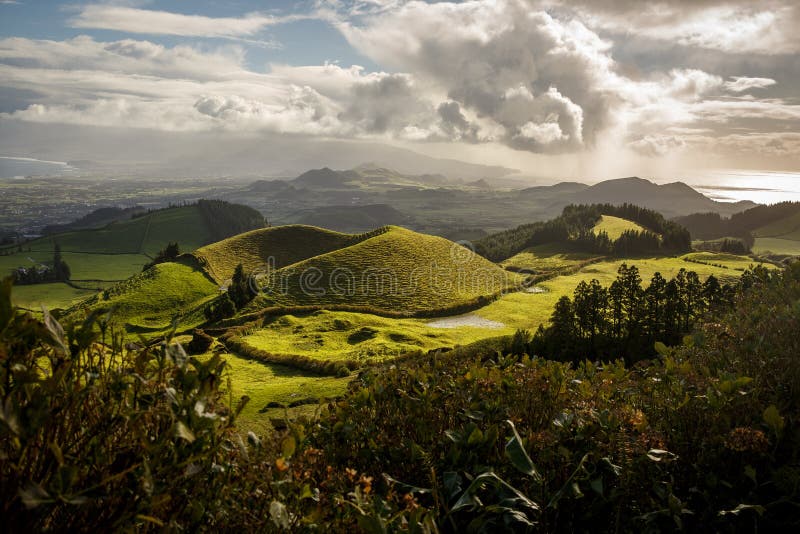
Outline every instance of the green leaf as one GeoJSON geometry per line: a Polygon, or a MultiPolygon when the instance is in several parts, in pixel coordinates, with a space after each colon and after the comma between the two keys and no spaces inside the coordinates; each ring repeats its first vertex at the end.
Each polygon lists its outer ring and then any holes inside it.
{"type": "Polygon", "coordinates": [[[782,431],[785,425],[785,420],[780,414],[776,406],[775,405],[771,405],[765,409],[763,413],[763,418],[765,422],[775,434],[779,435],[782,431]]]}
{"type": "Polygon", "coordinates": [[[13,314],[13,306],[11,300],[11,292],[13,280],[10,276],[3,279],[0,283],[0,330],[4,329],[11,319],[13,314]]]}
{"type": "Polygon", "coordinates": [[[176,424],[176,436],[187,441],[187,442],[192,443],[195,439],[195,435],[183,422],[179,421],[176,424]]]}
{"type": "Polygon", "coordinates": [[[34,483],[29,483],[25,489],[19,491],[19,495],[24,505],[29,509],[37,507],[43,504],[53,503],[52,497],[48,494],[46,490],[39,485],[34,483]]]}
{"type": "Polygon", "coordinates": [[[290,435],[283,439],[282,446],[282,456],[287,459],[292,457],[296,449],[296,442],[293,436],[290,435]]]}
{"type": "Polygon", "coordinates": [[[591,481],[590,485],[593,491],[602,497],[604,492],[604,486],[602,477],[599,477],[591,481]]]}
{"type": "Polygon", "coordinates": [[[470,434],[468,439],[467,444],[471,446],[483,443],[484,438],[483,433],[480,429],[476,427],[470,434]]]}
{"type": "MultiPolygon", "coordinates": [[[[382,476],[389,484],[393,485],[396,490],[402,493],[416,493],[423,494],[430,493],[432,489],[423,488],[404,483],[392,477],[385,473],[383,473],[382,476]]],[[[445,473],[445,477],[447,477],[449,473],[445,473]]]]}
{"type": "Polygon", "coordinates": [[[662,342],[659,341],[655,343],[655,349],[658,354],[662,356],[668,356],[671,354],[671,350],[662,342]]]}
{"type": "Polygon", "coordinates": [[[541,481],[542,478],[532,461],[524,447],[521,439],[512,421],[508,420],[507,423],[510,427],[512,432],[512,438],[507,442],[505,450],[513,465],[517,470],[527,475],[531,476],[537,481],[541,481]]]}

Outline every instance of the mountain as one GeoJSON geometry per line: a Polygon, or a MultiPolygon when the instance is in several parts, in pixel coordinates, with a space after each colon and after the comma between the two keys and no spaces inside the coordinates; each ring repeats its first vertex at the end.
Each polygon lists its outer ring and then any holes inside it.
{"type": "Polygon", "coordinates": [[[610,203],[615,204],[630,203],[658,211],[668,218],[696,212],[707,212],[712,211],[726,215],[730,215],[757,206],[752,202],[746,201],[734,203],[717,202],[705,196],[684,183],[680,182],[660,185],[638,177],[624,178],[604,181],[577,192],[572,197],[572,203],[610,203]]]}
{"type": "Polygon", "coordinates": [[[295,176],[311,167],[352,168],[366,161],[410,175],[440,174],[452,179],[473,180],[506,176],[517,171],[504,166],[475,164],[457,160],[431,157],[415,151],[376,142],[323,139],[314,136],[262,133],[258,135],[212,132],[170,132],[148,131],[146,136],[134,129],[52,124],[40,125],[18,121],[1,121],[0,126],[0,153],[28,156],[45,160],[62,161],[86,160],[80,169],[100,174],[138,176],[144,178],[155,176],[183,177],[193,179],[199,176],[295,176]]]}
{"type": "Polygon", "coordinates": [[[378,227],[390,225],[401,225],[406,226],[414,224],[413,218],[386,204],[371,204],[352,206],[345,205],[335,206],[326,206],[301,211],[285,219],[287,223],[326,227],[336,231],[349,232],[364,232],[378,227]]]}
{"type": "Polygon", "coordinates": [[[309,170],[292,180],[293,185],[301,187],[322,188],[343,188],[355,187],[347,183],[358,179],[358,174],[353,171],[335,171],[327,167],[323,167],[325,168],[309,170]]]}

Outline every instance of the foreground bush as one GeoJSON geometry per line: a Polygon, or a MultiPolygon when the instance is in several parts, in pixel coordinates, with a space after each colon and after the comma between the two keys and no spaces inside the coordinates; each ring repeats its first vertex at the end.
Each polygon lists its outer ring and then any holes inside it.
{"type": "Polygon", "coordinates": [[[186,361],[181,351],[166,344],[137,353],[124,353],[116,340],[100,345],[83,325],[62,336],[55,321],[40,322],[11,310],[7,298],[0,298],[2,418],[0,437],[3,518],[13,530],[201,529],[246,531],[301,530],[386,532],[527,531],[640,531],[789,532],[800,529],[800,360],[800,266],[776,275],[766,273],[746,279],[749,288],[729,315],[693,334],[678,349],[659,346],[660,358],[628,368],[621,363],[571,365],[512,352],[513,341],[488,342],[438,355],[416,357],[362,372],[349,393],[313,421],[290,422],[286,431],[260,440],[251,434],[245,443],[234,430],[236,401],[219,397],[222,361],[186,361]]]}

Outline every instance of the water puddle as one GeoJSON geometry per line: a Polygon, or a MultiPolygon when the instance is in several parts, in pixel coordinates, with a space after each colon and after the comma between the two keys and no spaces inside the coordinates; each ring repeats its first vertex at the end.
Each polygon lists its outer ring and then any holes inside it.
{"type": "Polygon", "coordinates": [[[427,326],[435,328],[456,328],[465,326],[470,327],[498,329],[506,326],[502,323],[483,318],[473,313],[467,314],[437,319],[426,323],[427,326]]]}

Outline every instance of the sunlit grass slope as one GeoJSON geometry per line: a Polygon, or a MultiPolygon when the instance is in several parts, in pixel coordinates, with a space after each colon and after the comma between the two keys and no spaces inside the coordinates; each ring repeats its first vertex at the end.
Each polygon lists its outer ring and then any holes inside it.
{"type": "Polygon", "coordinates": [[[766,254],[768,253],[782,255],[800,256],[800,240],[795,240],[779,238],[756,238],[753,252],[757,254],[766,254]]]}
{"type": "Polygon", "coordinates": [[[186,328],[196,325],[204,321],[202,310],[203,304],[218,294],[218,287],[204,274],[201,269],[186,262],[159,264],[98,294],[70,310],[70,314],[79,315],[83,310],[110,309],[114,321],[125,326],[129,332],[152,333],[163,331],[169,328],[174,317],[180,316],[179,325],[186,328]]]}
{"type": "Polygon", "coordinates": [[[171,241],[177,241],[183,252],[191,251],[211,241],[211,234],[204,221],[197,206],[187,206],[156,211],[138,218],[114,223],[103,228],[70,232],[41,238],[24,245],[25,250],[30,247],[32,251],[52,253],[54,243],[58,242],[63,252],[75,252],[101,254],[146,254],[152,256],[171,241]]]}
{"type": "Polygon", "coordinates": [[[638,232],[643,232],[648,230],[636,223],[629,220],[613,216],[606,215],[602,215],[600,220],[593,228],[593,232],[597,234],[603,231],[607,233],[609,238],[613,241],[617,239],[626,231],[630,230],[638,232]]]}
{"type": "Polygon", "coordinates": [[[773,237],[777,237],[785,239],[800,240],[800,212],[793,215],[756,229],[753,233],[756,237],[761,237],[766,238],[773,237]]]}
{"type": "MultiPolygon", "coordinates": [[[[261,435],[273,432],[270,418],[280,418],[284,416],[283,408],[264,409],[272,402],[288,405],[299,400],[318,399],[322,401],[340,396],[344,393],[351,378],[324,377],[309,375],[289,367],[244,359],[230,354],[223,355],[226,362],[226,375],[222,378],[230,378],[231,388],[223,387],[223,393],[231,395],[234,401],[245,395],[250,396],[250,401],[239,416],[238,425],[246,430],[251,430],[261,435]]],[[[210,353],[199,357],[202,361],[211,358],[210,353]]],[[[312,409],[315,405],[311,402],[308,406],[312,409]]]]}
{"type": "Polygon", "coordinates": [[[510,327],[500,328],[487,328],[464,326],[453,328],[438,328],[430,325],[431,319],[392,319],[370,314],[323,310],[305,315],[286,315],[273,319],[243,338],[245,342],[257,348],[278,354],[299,355],[333,361],[352,361],[363,364],[388,359],[410,352],[448,347],[471,342],[486,337],[511,333],[510,327]]]}
{"type": "Polygon", "coordinates": [[[584,252],[565,252],[563,247],[555,244],[546,244],[528,248],[501,263],[505,267],[520,269],[525,269],[537,272],[554,272],[574,268],[596,257],[595,254],[584,252]]]}
{"type": "Polygon", "coordinates": [[[356,243],[361,239],[360,235],[345,234],[311,226],[297,225],[287,225],[250,231],[209,245],[196,250],[194,254],[209,274],[220,283],[230,278],[237,264],[241,263],[247,273],[262,268],[278,269],[294,263],[356,243]]]}
{"type": "Polygon", "coordinates": [[[758,254],[771,253],[775,254],[796,255],[800,255],[800,212],[791,216],[772,223],[756,230],[752,233],[756,236],[755,244],[752,250],[758,254]]]}
{"type": "Polygon", "coordinates": [[[324,305],[347,304],[401,312],[442,309],[467,304],[479,297],[492,296],[522,279],[462,247],[443,238],[421,234],[399,227],[392,226],[380,233],[351,246],[305,260],[276,271],[270,286],[277,299],[285,299],[285,303],[304,305],[324,305]]]}
{"type": "Polygon", "coordinates": [[[58,308],[65,309],[73,305],[94,294],[94,291],[88,290],[77,289],[64,283],[48,283],[31,285],[15,286],[12,295],[14,305],[36,312],[40,311],[42,306],[49,310],[58,308]]]}

